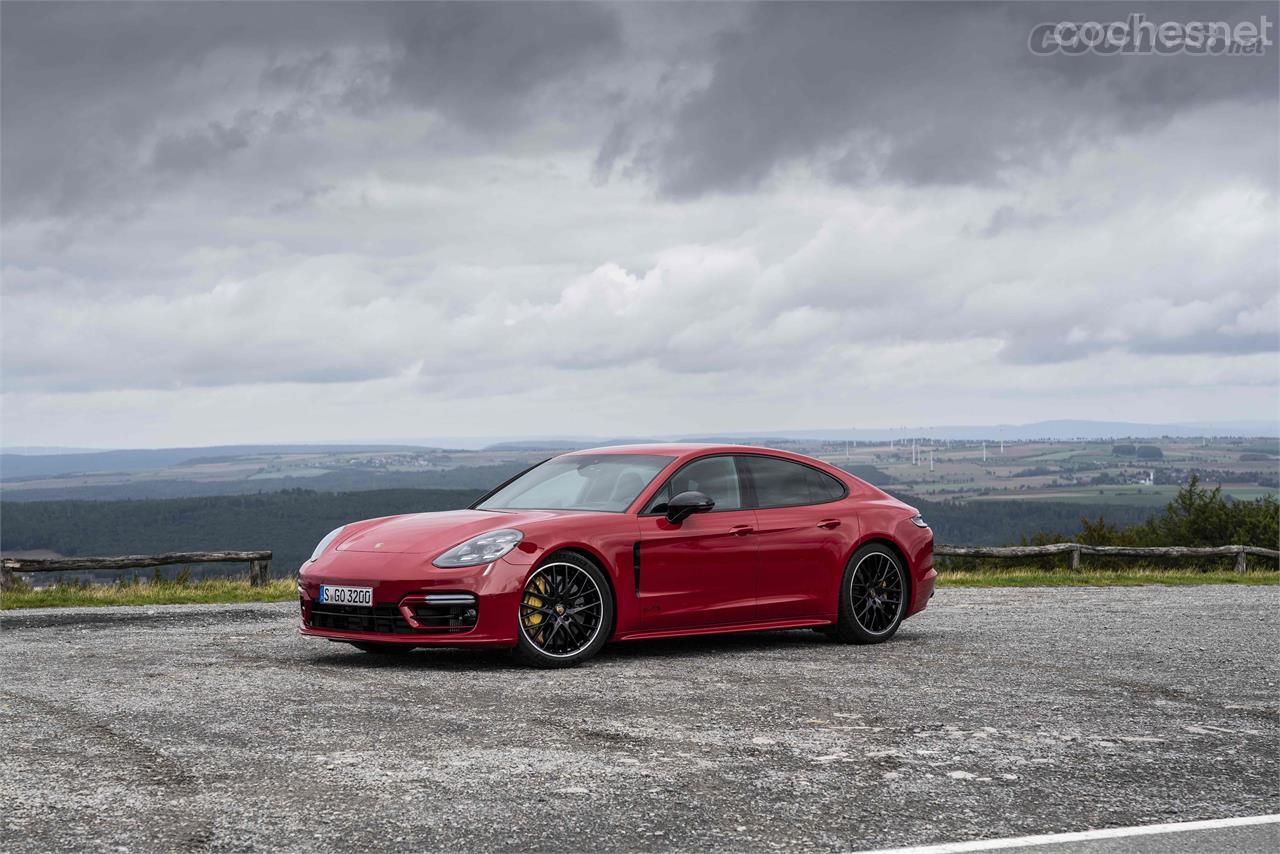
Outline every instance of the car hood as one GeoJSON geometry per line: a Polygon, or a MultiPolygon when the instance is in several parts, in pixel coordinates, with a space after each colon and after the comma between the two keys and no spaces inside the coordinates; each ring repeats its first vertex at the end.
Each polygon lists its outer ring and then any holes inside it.
{"type": "Polygon", "coordinates": [[[499,511],[457,510],[393,516],[350,525],[353,531],[340,539],[335,551],[419,554],[441,552],[475,536],[494,530],[509,528],[523,529],[529,525],[568,514],[552,511],[499,511]]]}

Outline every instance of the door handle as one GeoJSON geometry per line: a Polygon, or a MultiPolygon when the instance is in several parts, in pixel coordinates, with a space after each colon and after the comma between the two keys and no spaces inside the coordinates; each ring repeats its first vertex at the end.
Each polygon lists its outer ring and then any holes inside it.
{"type": "Polygon", "coordinates": [[[752,526],[748,525],[737,525],[730,528],[730,533],[737,536],[745,536],[751,534],[754,530],[752,526]]]}
{"type": "Polygon", "coordinates": [[[838,519],[825,519],[818,523],[817,527],[830,530],[839,527],[842,522],[838,519]]]}

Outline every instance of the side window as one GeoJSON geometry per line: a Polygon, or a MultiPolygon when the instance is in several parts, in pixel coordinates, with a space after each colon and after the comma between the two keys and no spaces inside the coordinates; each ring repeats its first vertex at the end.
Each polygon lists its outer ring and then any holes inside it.
{"type": "Polygon", "coordinates": [[[845,493],[844,487],[832,477],[807,466],[781,459],[761,456],[743,456],[744,463],[750,473],[756,496],[756,506],[762,508],[818,504],[840,499],[845,493]]]}
{"type": "Polygon", "coordinates": [[[813,475],[817,478],[819,484],[818,488],[825,497],[824,501],[834,501],[842,499],[848,494],[848,488],[842,483],[832,477],[817,471],[813,471],[813,475]]]}
{"type": "Polygon", "coordinates": [[[714,511],[742,509],[742,502],[737,467],[732,456],[717,456],[698,460],[686,466],[676,473],[654,497],[646,508],[645,512],[653,512],[655,508],[666,503],[674,496],[686,491],[697,491],[706,494],[715,501],[714,511]]]}

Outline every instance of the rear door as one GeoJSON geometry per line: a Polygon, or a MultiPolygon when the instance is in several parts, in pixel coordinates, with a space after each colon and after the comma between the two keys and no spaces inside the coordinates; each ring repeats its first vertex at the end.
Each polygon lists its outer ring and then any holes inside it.
{"type": "Polygon", "coordinates": [[[760,564],[757,592],[757,613],[761,620],[801,619],[829,616],[835,612],[845,559],[858,538],[856,519],[842,500],[848,493],[843,483],[813,467],[786,459],[762,455],[742,455],[741,465],[750,482],[751,505],[756,509],[758,530],[756,535],[760,564]]]}
{"type": "Polygon", "coordinates": [[[743,479],[733,456],[719,455],[696,459],[677,471],[648,503],[639,516],[640,534],[637,592],[644,630],[683,629],[748,622],[754,619],[757,564],[755,541],[756,513],[744,507],[743,479]],[[716,501],[713,511],[691,515],[677,526],[665,519],[664,505],[671,497],[685,491],[700,491],[716,501]]]}

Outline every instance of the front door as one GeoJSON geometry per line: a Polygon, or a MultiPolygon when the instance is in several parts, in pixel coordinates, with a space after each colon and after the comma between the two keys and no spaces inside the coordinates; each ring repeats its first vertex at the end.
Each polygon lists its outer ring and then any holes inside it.
{"type": "Polygon", "coordinates": [[[638,593],[644,630],[682,629],[749,622],[754,619],[758,567],[756,549],[756,513],[744,508],[737,466],[732,456],[723,455],[696,459],[672,476],[639,516],[640,530],[638,593]],[[691,515],[678,525],[668,521],[662,508],[671,497],[685,491],[699,491],[716,501],[712,511],[691,515]]]}

